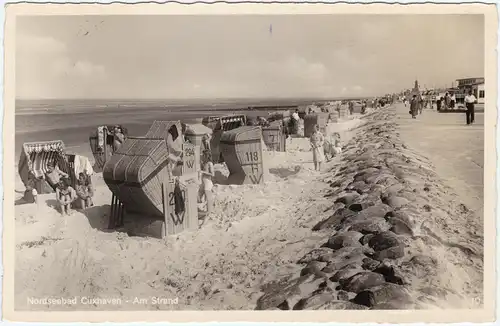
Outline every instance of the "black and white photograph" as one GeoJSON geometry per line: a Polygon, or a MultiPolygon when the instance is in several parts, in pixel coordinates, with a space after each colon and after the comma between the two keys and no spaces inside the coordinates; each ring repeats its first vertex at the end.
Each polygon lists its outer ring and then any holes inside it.
{"type": "Polygon", "coordinates": [[[491,293],[495,261],[495,142],[497,65],[486,68],[488,58],[497,61],[496,43],[488,44],[489,5],[476,5],[475,10],[433,12],[440,5],[406,7],[395,13],[388,4],[377,11],[363,11],[362,6],[343,5],[342,10],[302,14],[300,5],[293,14],[269,13],[179,14],[143,12],[120,14],[93,4],[94,12],[15,14],[6,53],[10,50],[12,106],[10,119],[12,135],[4,130],[4,149],[11,151],[5,188],[5,209],[11,210],[4,225],[12,248],[12,298],[6,300],[19,317],[24,312],[109,312],[110,317],[133,311],[249,311],[250,316],[271,310],[294,319],[298,310],[331,311],[415,311],[424,319],[425,311],[470,310],[470,314],[494,308],[491,293]]]}

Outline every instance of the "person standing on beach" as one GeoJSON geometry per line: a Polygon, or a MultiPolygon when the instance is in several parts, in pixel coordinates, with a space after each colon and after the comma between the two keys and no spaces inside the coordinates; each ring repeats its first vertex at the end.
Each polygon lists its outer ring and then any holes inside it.
{"type": "Polygon", "coordinates": [[[418,96],[419,102],[419,112],[420,116],[422,114],[425,103],[424,100],[425,102],[425,97],[421,95],[418,96]]]}
{"type": "Polygon", "coordinates": [[[68,178],[69,176],[68,174],[60,170],[56,163],[52,161],[47,164],[47,169],[46,173],[40,177],[47,182],[55,191],[57,187],[62,178],[68,178]]]}
{"type": "Polygon", "coordinates": [[[456,94],[452,93],[450,99],[450,105],[451,109],[455,109],[456,99],[455,95],[456,94]]]}
{"type": "Polygon", "coordinates": [[[416,115],[417,116],[420,104],[418,103],[420,103],[416,95],[413,95],[413,96],[410,103],[410,112],[412,116],[413,119],[416,119],[416,115]]]}
{"type": "Polygon", "coordinates": [[[436,103],[437,111],[440,111],[441,109],[442,101],[442,97],[438,96],[438,99],[437,97],[436,103]]]}
{"type": "Polygon", "coordinates": [[[182,157],[183,155],[182,143],[174,141],[174,138],[181,136],[177,134],[177,128],[173,128],[176,126],[172,126],[168,131],[166,139],[166,143],[168,151],[168,167],[169,177],[172,178],[173,176],[173,172],[177,165],[181,163],[183,159],[182,157]]]}
{"type": "Polygon", "coordinates": [[[468,95],[464,97],[466,98],[464,100],[466,108],[466,121],[467,125],[474,123],[475,114],[474,113],[474,106],[477,101],[477,100],[473,94],[472,95],[472,90],[469,90],[468,95]]]}
{"type": "Polygon", "coordinates": [[[121,127],[117,125],[117,126],[114,127],[113,136],[113,151],[116,152],[121,146],[125,139],[125,135],[123,134],[122,129],[121,127]]]}
{"type": "Polygon", "coordinates": [[[321,165],[324,160],[324,151],[323,147],[324,143],[325,140],[323,135],[320,131],[320,127],[317,123],[314,127],[314,131],[312,135],[310,137],[310,143],[312,148],[313,154],[313,160],[316,172],[321,170],[321,165]]]}
{"type": "Polygon", "coordinates": [[[350,115],[352,115],[354,110],[354,103],[355,102],[351,101],[349,103],[349,111],[350,115]]]}
{"type": "Polygon", "coordinates": [[[201,151],[203,154],[206,151],[210,151],[211,153],[211,149],[210,140],[211,138],[209,134],[207,133],[205,134],[204,134],[202,138],[201,151]]]}
{"type": "Polygon", "coordinates": [[[206,201],[206,213],[207,215],[211,213],[213,206],[213,177],[215,176],[214,167],[211,158],[211,151],[203,151],[203,157],[202,168],[200,172],[200,176],[201,182],[199,193],[199,201],[201,201],[204,195],[206,201]]]}
{"type": "Polygon", "coordinates": [[[299,115],[299,111],[297,108],[293,114],[292,113],[292,117],[290,120],[290,129],[289,134],[298,134],[300,117],[299,115]]]}

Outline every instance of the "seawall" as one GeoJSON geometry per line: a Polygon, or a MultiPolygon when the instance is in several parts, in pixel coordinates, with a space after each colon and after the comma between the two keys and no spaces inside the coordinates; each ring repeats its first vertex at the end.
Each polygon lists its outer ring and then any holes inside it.
{"type": "Polygon", "coordinates": [[[357,128],[357,134],[346,145],[339,164],[333,168],[330,183],[331,191],[324,196],[331,199],[330,216],[313,227],[315,232],[327,232],[331,235],[326,243],[319,243],[317,248],[304,253],[296,262],[304,267],[300,274],[288,276],[262,287],[264,293],[257,301],[257,310],[280,309],[284,310],[323,309],[418,309],[441,308],[478,308],[483,304],[483,244],[482,231],[471,227],[470,221],[477,217],[457,197],[436,173],[430,159],[424,157],[408,146],[400,139],[394,106],[378,110],[364,117],[365,122],[357,128]]]}

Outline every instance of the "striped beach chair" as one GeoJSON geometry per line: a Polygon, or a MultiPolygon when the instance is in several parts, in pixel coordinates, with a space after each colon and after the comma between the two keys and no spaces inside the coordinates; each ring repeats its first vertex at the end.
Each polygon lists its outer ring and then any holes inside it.
{"type": "Polygon", "coordinates": [[[21,154],[18,166],[18,171],[22,181],[26,188],[34,179],[35,188],[39,194],[48,193],[53,192],[53,185],[49,185],[43,180],[38,179],[46,173],[49,162],[52,162],[56,164],[60,170],[68,174],[73,188],[75,185],[76,177],[73,169],[68,161],[68,157],[65,152],[65,148],[64,143],[60,140],[54,140],[52,141],[48,141],[24,143],[21,154]]]}

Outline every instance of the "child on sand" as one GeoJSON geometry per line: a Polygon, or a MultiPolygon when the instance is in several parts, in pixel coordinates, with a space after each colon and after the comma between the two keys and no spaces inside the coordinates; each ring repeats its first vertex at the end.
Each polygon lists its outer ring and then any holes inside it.
{"type": "Polygon", "coordinates": [[[38,203],[38,192],[36,188],[36,178],[32,172],[28,172],[28,180],[26,186],[26,190],[25,190],[23,198],[26,202],[31,203],[38,203]]]}
{"type": "Polygon", "coordinates": [[[77,181],[76,188],[76,193],[78,197],[79,202],[82,209],[85,209],[89,207],[93,206],[92,198],[93,196],[93,190],[88,178],[84,173],[80,173],[77,181]]]}
{"type": "Polygon", "coordinates": [[[324,148],[324,154],[327,161],[330,161],[332,158],[341,153],[341,148],[340,135],[337,131],[330,136],[326,138],[325,137],[324,148]],[[332,157],[328,158],[328,156],[329,155],[332,157]]]}
{"type": "Polygon", "coordinates": [[[71,204],[76,198],[76,193],[74,189],[69,185],[69,181],[67,179],[63,179],[57,184],[56,191],[56,198],[60,205],[61,213],[62,216],[71,214],[71,204]]]}

